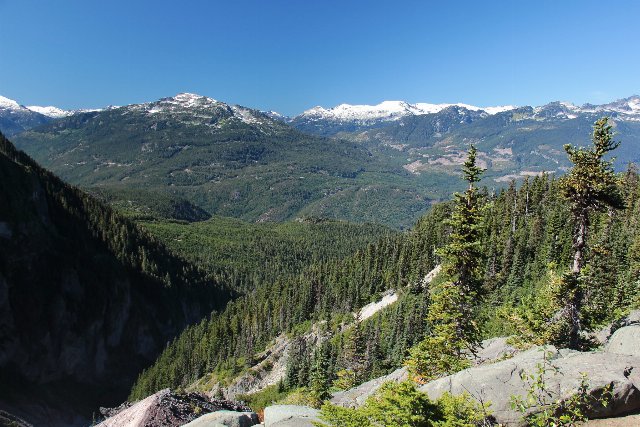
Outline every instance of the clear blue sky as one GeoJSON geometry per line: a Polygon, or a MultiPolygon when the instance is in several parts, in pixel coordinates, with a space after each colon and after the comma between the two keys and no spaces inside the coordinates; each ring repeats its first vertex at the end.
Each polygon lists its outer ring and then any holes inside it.
{"type": "Polygon", "coordinates": [[[0,0],[0,94],[28,105],[55,105],[65,108],[94,107],[150,101],[181,92],[195,92],[227,102],[293,114],[315,105],[332,106],[341,103],[371,103],[399,99],[415,102],[463,102],[482,106],[502,104],[539,105],[554,100],[600,103],[640,93],[640,1],[515,1],[336,1],[288,0],[222,1],[62,0],[56,1],[0,0]]]}

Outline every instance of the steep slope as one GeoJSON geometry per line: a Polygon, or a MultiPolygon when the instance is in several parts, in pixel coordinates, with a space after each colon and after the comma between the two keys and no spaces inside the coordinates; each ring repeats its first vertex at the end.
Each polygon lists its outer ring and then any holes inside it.
{"type": "MultiPolygon", "coordinates": [[[[353,369],[355,382],[388,373],[402,364],[408,348],[421,339],[428,328],[424,321],[429,307],[428,278],[439,260],[435,250],[447,242],[450,231],[446,221],[451,215],[451,203],[439,203],[420,220],[413,231],[385,239],[345,260],[314,266],[299,276],[266,283],[253,293],[235,301],[221,313],[189,329],[170,345],[152,366],[141,375],[132,391],[132,397],[141,398],[162,388],[193,385],[204,390],[216,390],[238,378],[256,376],[257,366],[272,379],[272,393],[310,386],[311,369],[316,369],[320,352],[305,339],[306,334],[314,335],[313,322],[328,339],[326,377],[344,383],[344,369],[353,369]],[[382,303],[388,295],[397,295],[397,300],[365,320],[356,328],[351,314],[373,302],[382,303]],[[270,357],[286,348],[291,343],[286,370],[270,357]],[[282,386],[275,385],[283,378],[282,386]]],[[[478,319],[486,337],[511,335],[519,331],[510,316],[518,309],[544,297],[551,271],[562,271],[571,259],[571,224],[569,208],[561,196],[557,180],[543,175],[486,198],[482,228],[483,285],[488,294],[478,319]]],[[[636,302],[640,283],[640,261],[636,250],[640,244],[640,182],[636,171],[630,170],[621,182],[627,208],[611,215],[604,213],[593,217],[591,241],[597,242],[598,250],[588,254],[592,269],[584,280],[606,284],[591,296],[584,313],[595,323],[609,321],[636,302]]],[[[254,383],[244,381],[253,390],[254,383]]]]}
{"type": "MultiPolygon", "coordinates": [[[[401,170],[390,172],[365,149],[352,143],[305,135],[285,124],[257,111],[238,106],[232,106],[206,97],[190,94],[182,94],[154,102],[71,116],[23,133],[15,139],[17,146],[70,182],[87,187],[133,188],[166,192],[184,197],[212,214],[237,217],[252,221],[282,220],[294,217],[300,212],[318,202],[327,202],[334,207],[332,199],[343,192],[364,193],[371,184],[383,197],[373,199],[366,208],[339,198],[337,202],[346,212],[342,219],[368,220],[379,210],[383,201],[393,196],[402,183],[407,184],[411,177],[401,170]]],[[[426,192],[414,192],[406,197],[412,201],[412,210],[423,211],[429,203],[426,192]]],[[[411,222],[413,217],[404,213],[403,223],[411,222]]]]}
{"type": "Polygon", "coordinates": [[[67,425],[88,420],[98,404],[112,404],[122,399],[138,371],[150,362],[170,338],[214,309],[223,307],[231,296],[230,292],[206,277],[200,270],[173,255],[160,243],[95,199],[66,184],[37,164],[0,135],[0,287],[0,407],[39,425],[67,425]]]}

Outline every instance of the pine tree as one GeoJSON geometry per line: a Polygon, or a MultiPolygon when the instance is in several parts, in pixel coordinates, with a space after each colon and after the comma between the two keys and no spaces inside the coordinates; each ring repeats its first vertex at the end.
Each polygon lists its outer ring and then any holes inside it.
{"type": "Polygon", "coordinates": [[[434,287],[431,291],[431,302],[427,319],[432,327],[428,337],[411,350],[407,365],[417,380],[422,381],[465,368],[468,364],[465,353],[475,354],[480,344],[480,331],[475,321],[481,292],[482,282],[481,269],[480,226],[482,218],[479,193],[475,184],[479,181],[483,170],[476,165],[477,149],[472,145],[463,167],[464,178],[468,183],[468,188],[463,194],[455,194],[455,206],[448,224],[451,228],[450,242],[437,253],[442,259],[444,281],[434,287]]]}
{"type": "Polygon", "coordinates": [[[331,396],[329,392],[331,385],[329,372],[330,368],[330,353],[329,355],[330,348],[327,342],[323,342],[314,352],[312,365],[309,378],[312,399],[316,402],[318,406],[325,400],[331,396]]]}
{"type": "Polygon", "coordinates": [[[593,148],[577,148],[568,144],[564,147],[574,167],[561,181],[561,186],[564,196],[569,202],[574,223],[573,242],[573,255],[570,270],[564,274],[560,284],[561,289],[558,294],[564,301],[564,305],[560,313],[555,317],[566,324],[566,336],[557,337],[557,344],[567,344],[571,348],[578,348],[580,344],[581,318],[581,309],[584,302],[584,293],[581,287],[581,272],[584,266],[591,213],[606,210],[610,208],[617,209],[624,207],[624,203],[613,168],[613,161],[604,159],[605,155],[618,147],[620,143],[613,140],[612,126],[608,123],[608,118],[604,117],[595,122],[592,137],[593,148]]]}

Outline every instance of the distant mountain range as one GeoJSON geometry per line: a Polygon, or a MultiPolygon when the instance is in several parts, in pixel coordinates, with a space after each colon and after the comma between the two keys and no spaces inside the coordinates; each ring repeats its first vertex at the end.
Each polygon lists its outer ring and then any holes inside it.
{"type": "MultiPolygon", "coordinates": [[[[483,116],[492,115],[521,108],[513,105],[479,107],[462,103],[443,103],[439,104],[423,103],[410,103],[403,101],[384,101],[376,105],[362,105],[342,104],[329,108],[318,106],[309,109],[296,116],[290,117],[274,111],[262,111],[267,117],[293,124],[297,129],[313,126],[314,122],[318,128],[329,125],[351,127],[373,127],[384,123],[396,121],[409,116],[417,116],[437,113],[449,107],[458,107],[478,113],[483,116]]],[[[586,104],[578,106],[568,102],[552,102],[543,106],[533,107],[534,116],[547,118],[551,117],[572,119],[582,114],[607,114],[626,121],[640,121],[640,96],[633,96],[602,105],[586,104]]],[[[11,116],[26,115],[34,117],[38,114],[49,119],[57,119],[85,112],[94,112],[117,107],[109,106],[102,109],[84,109],[66,110],[53,106],[24,106],[13,100],[0,95],[0,117],[9,120],[11,116]]],[[[193,99],[204,98],[220,104],[213,99],[183,92],[175,98],[193,99]]],[[[0,131],[9,135],[8,129],[0,127],[0,131]]],[[[23,130],[29,129],[25,125],[23,130]]],[[[237,106],[232,108],[243,109],[237,106]]],[[[321,130],[313,133],[322,133],[321,130]]]]}
{"type": "MultiPolygon", "coordinates": [[[[344,132],[353,132],[386,126],[393,122],[398,122],[404,118],[439,113],[447,108],[456,107],[476,113],[478,117],[484,118],[496,114],[520,109],[520,107],[510,105],[489,107],[478,107],[461,103],[453,104],[434,104],[420,103],[412,104],[402,101],[385,101],[377,105],[355,105],[343,104],[328,109],[318,106],[305,111],[301,114],[294,117],[288,117],[280,116],[282,120],[303,131],[326,136],[331,136],[344,132]]],[[[533,108],[533,118],[560,118],[571,119],[583,114],[602,114],[613,115],[621,120],[632,121],[640,121],[640,96],[631,97],[602,105],[586,104],[580,107],[566,102],[555,102],[542,106],[533,108]]]]}
{"type": "Polygon", "coordinates": [[[154,193],[161,192],[183,197],[212,214],[237,217],[253,221],[278,221],[302,215],[315,215],[363,221],[377,221],[406,224],[412,222],[414,213],[408,215],[404,212],[409,205],[412,212],[421,212],[427,208],[431,199],[426,189],[417,192],[404,189],[409,183],[406,174],[387,173],[388,166],[371,157],[368,150],[354,143],[303,134],[294,128],[259,111],[239,106],[232,106],[206,97],[190,94],[181,94],[153,102],[78,114],[50,122],[14,136],[16,145],[73,184],[110,191],[111,195],[123,189],[154,193]],[[379,210],[391,196],[405,200],[396,208],[387,208],[381,216],[379,210]]]}
{"type": "Polygon", "coordinates": [[[305,111],[301,114],[294,117],[282,117],[284,121],[303,131],[326,136],[331,136],[341,132],[350,132],[383,126],[406,117],[439,113],[446,108],[454,106],[460,107],[470,111],[487,114],[493,114],[518,108],[514,106],[487,107],[482,108],[464,104],[436,104],[420,103],[412,104],[402,101],[385,101],[376,105],[355,105],[343,104],[328,109],[318,106],[305,111]]]}
{"type": "Polygon", "coordinates": [[[8,136],[10,136],[48,122],[57,119],[89,111],[100,111],[98,110],[81,109],[75,110],[65,110],[52,106],[24,106],[13,100],[0,95],[0,132],[8,136]]]}
{"type": "Polygon", "coordinates": [[[622,144],[616,152],[616,167],[623,170],[628,162],[640,163],[640,97],[634,96],[606,104],[577,106],[564,102],[554,102],[538,107],[478,107],[462,104],[411,104],[400,101],[387,101],[374,106],[344,104],[327,109],[318,106],[293,117],[228,104],[195,94],[182,94],[152,102],[71,114],[55,119],[11,102],[0,111],[0,127],[11,124],[16,145],[71,183],[115,194],[155,194],[161,193],[184,199],[211,214],[237,217],[251,221],[278,221],[305,215],[323,216],[358,221],[374,221],[396,226],[409,226],[433,201],[447,198],[459,188],[458,170],[470,143],[477,145],[481,165],[487,169],[483,183],[489,187],[504,186],[508,181],[547,172],[562,173],[570,166],[563,149],[563,144],[588,145],[593,121],[604,115],[610,116],[622,144]]]}

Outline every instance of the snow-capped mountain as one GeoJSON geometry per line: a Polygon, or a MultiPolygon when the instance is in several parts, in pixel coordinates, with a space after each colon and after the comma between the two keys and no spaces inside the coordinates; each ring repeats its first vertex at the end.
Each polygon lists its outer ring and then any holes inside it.
{"type": "Polygon", "coordinates": [[[600,105],[586,104],[579,106],[573,104],[569,102],[553,102],[533,109],[536,117],[549,118],[554,117],[559,118],[572,119],[576,118],[580,115],[587,114],[609,115],[619,120],[626,121],[640,121],[640,96],[635,95],[630,97],[622,99],[609,103],[600,105]]]}
{"type": "Polygon", "coordinates": [[[215,127],[219,127],[223,124],[217,122],[221,119],[234,120],[247,124],[257,125],[266,128],[275,125],[276,127],[281,126],[282,119],[275,121],[271,114],[267,114],[241,106],[227,104],[208,97],[190,93],[180,93],[175,96],[140,104],[132,104],[121,107],[111,106],[101,109],[88,109],[66,110],[53,106],[24,106],[11,99],[0,96],[0,131],[9,136],[16,134],[52,120],[60,119],[80,113],[93,112],[121,109],[123,114],[134,113],[144,113],[151,117],[164,118],[170,117],[181,122],[189,122],[193,124],[205,124],[215,127]]]}
{"type": "Polygon", "coordinates": [[[75,114],[91,111],[100,111],[98,110],[89,110],[85,109],[77,110],[66,110],[53,106],[25,106],[12,99],[0,96],[0,131],[6,135],[9,136],[28,130],[53,120],[71,116],[75,114]]]}
{"type": "Polygon", "coordinates": [[[67,117],[76,113],[75,111],[64,110],[54,106],[48,106],[44,107],[40,106],[27,106],[26,108],[30,110],[41,114],[51,118],[58,118],[67,117]]]}
{"type": "Polygon", "coordinates": [[[48,122],[50,118],[38,112],[33,111],[13,100],[0,95],[0,131],[6,135],[10,136],[48,122]]]}
{"type": "Polygon", "coordinates": [[[25,106],[20,104],[16,101],[2,96],[0,96],[0,109],[7,111],[25,112],[29,110],[36,113],[41,114],[47,117],[54,118],[66,117],[75,113],[75,111],[64,110],[54,106],[25,106]]]}
{"type": "MultiPolygon", "coordinates": [[[[316,106],[289,120],[293,122],[311,121],[349,122],[362,125],[370,125],[382,122],[395,121],[408,116],[430,114],[437,113],[449,107],[456,106],[471,111],[492,115],[520,108],[512,105],[480,107],[462,103],[451,104],[447,103],[440,104],[418,103],[411,104],[404,101],[384,101],[376,105],[357,105],[343,104],[330,108],[316,106]]],[[[549,110],[554,110],[566,118],[571,118],[577,114],[614,114],[623,120],[640,120],[640,96],[633,96],[602,105],[585,104],[578,106],[568,102],[554,102],[534,108],[535,114],[549,110]]]]}
{"type": "Polygon", "coordinates": [[[181,93],[171,97],[163,98],[157,101],[120,107],[124,114],[131,113],[145,113],[149,118],[164,119],[170,119],[195,125],[204,125],[218,129],[233,121],[251,125],[259,129],[263,132],[267,132],[271,129],[283,127],[281,120],[275,120],[265,113],[238,105],[230,105],[212,98],[192,93],[181,93]]]}
{"type": "Polygon", "coordinates": [[[5,109],[9,109],[18,110],[24,108],[15,101],[11,99],[1,96],[0,97],[0,108],[5,109]]]}
{"type": "Polygon", "coordinates": [[[303,132],[326,136],[331,136],[345,132],[356,132],[369,129],[387,126],[400,121],[408,117],[436,114],[449,109],[458,109],[471,112],[478,117],[484,117],[518,108],[514,106],[479,107],[461,103],[453,104],[410,103],[403,101],[385,101],[375,105],[357,105],[343,104],[328,109],[318,106],[305,111],[299,115],[285,121],[303,132]]]}
{"type": "Polygon", "coordinates": [[[294,119],[346,121],[358,122],[365,124],[386,121],[395,121],[407,116],[416,115],[433,114],[441,111],[446,108],[453,106],[461,107],[471,111],[485,112],[489,115],[518,108],[514,106],[480,107],[460,103],[452,104],[408,103],[404,101],[384,101],[376,105],[357,105],[343,104],[328,109],[318,106],[305,111],[294,119]]]}
{"type": "Polygon", "coordinates": [[[342,104],[332,108],[314,107],[292,118],[281,119],[304,132],[326,136],[357,132],[400,124],[406,119],[418,116],[443,113],[452,109],[472,113],[472,120],[503,113],[516,112],[523,117],[539,120],[568,120],[587,115],[609,115],[618,120],[627,121],[640,121],[640,96],[634,96],[602,105],[585,104],[580,107],[568,102],[554,102],[538,107],[518,107],[511,105],[487,107],[479,107],[462,103],[452,104],[409,103],[402,101],[385,101],[376,105],[356,105],[342,104]]]}

